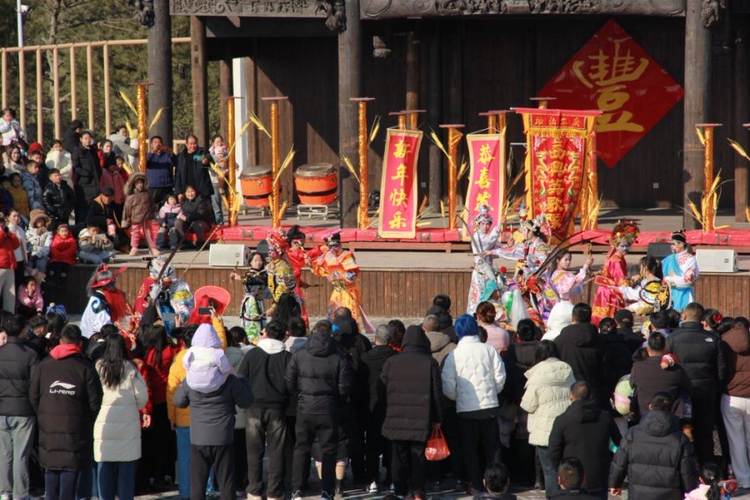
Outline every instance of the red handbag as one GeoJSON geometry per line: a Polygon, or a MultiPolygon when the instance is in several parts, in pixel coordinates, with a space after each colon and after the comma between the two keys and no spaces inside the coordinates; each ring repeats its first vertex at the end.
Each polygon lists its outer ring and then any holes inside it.
{"type": "Polygon", "coordinates": [[[432,433],[426,444],[425,453],[426,459],[430,461],[438,461],[443,460],[450,456],[450,451],[441,429],[439,425],[435,425],[433,428],[432,433]]]}

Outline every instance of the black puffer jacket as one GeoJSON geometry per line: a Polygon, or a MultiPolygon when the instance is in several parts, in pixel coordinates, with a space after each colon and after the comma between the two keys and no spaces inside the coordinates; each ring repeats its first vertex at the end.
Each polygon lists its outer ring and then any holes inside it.
{"type": "Polygon", "coordinates": [[[91,146],[87,148],[80,145],[71,153],[72,166],[75,177],[75,183],[78,195],[79,193],[83,195],[84,199],[90,202],[99,194],[100,190],[101,168],[95,147],[91,146]]]}
{"type": "Polygon", "coordinates": [[[605,347],[596,327],[590,323],[574,323],[563,328],[560,335],[554,340],[560,352],[560,360],[570,365],[574,373],[576,380],[583,380],[589,383],[596,400],[602,399],[602,386],[604,371],[605,347]]]}
{"type": "Polygon", "coordinates": [[[24,345],[21,339],[17,337],[9,337],[7,343],[0,347],[0,416],[33,416],[34,414],[29,395],[32,370],[39,361],[37,353],[32,349],[24,345]]]}
{"type": "Polygon", "coordinates": [[[261,408],[285,409],[289,398],[286,390],[285,377],[286,369],[292,355],[286,350],[283,342],[272,339],[261,339],[256,347],[247,352],[243,358],[238,369],[239,374],[248,380],[254,397],[253,408],[261,408]]]}
{"type": "Polygon", "coordinates": [[[197,192],[204,197],[208,198],[214,194],[212,183],[209,174],[210,168],[208,164],[203,165],[203,159],[207,157],[208,153],[202,148],[198,148],[194,153],[190,153],[184,148],[177,157],[177,164],[174,188],[176,193],[184,193],[187,186],[190,185],[194,187],[197,192]]]}
{"type": "Polygon", "coordinates": [[[641,347],[645,339],[640,333],[635,333],[631,327],[618,327],[616,331],[617,334],[622,336],[624,340],[627,347],[631,353],[631,355],[641,347]]]}
{"type": "Polygon", "coordinates": [[[552,428],[549,440],[549,456],[556,469],[564,458],[573,457],[579,459],[584,466],[585,476],[584,489],[591,491],[606,490],[608,483],[609,465],[613,457],[609,449],[609,442],[611,438],[614,443],[620,443],[621,435],[610,413],[599,408],[593,400],[579,400],[572,403],[564,413],[556,418],[552,428]]]}
{"type": "Polygon", "coordinates": [[[610,470],[609,487],[621,488],[626,475],[629,481],[628,498],[637,499],[682,500],[685,494],[698,486],[698,468],[692,445],[686,435],[681,431],[677,417],[663,411],[649,411],[643,417],[640,424],[629,429],[614,457],[610,470]]]}
{"type": "Polygon", "coordinates": [[[667,351],[677,355],[679,364],[684,367],[692,383],[691,397],[705,397],[711,394],[716,394],[726,376],[726,368],[724,352],[721,346],[720,338],[713,333],[705,331],[700,322],[683,322],[667,339],[667,351]]]}
{"type": "Polygon", "coordinates": [[[93,425],[102,402],[102,388],[99,377],[93,363],[84,357],[80,350],[70,344],[61,344],[50,352],[50,356],[41,361],[33,372],[31,383],[31,401],[36,412],[39,429],[39,456],[41,465],[46,469],[59,470],[80,470],[89,465],[93,454],[93,425]]]}
{"type": "Polygon", "coordinates": [[[369,390],[368,408],[371,414],[379,416],[382,421],[385,415],[385,399],[380,397],[384,391],[382,385],[381,376],[383,367],[388,359],[397,354],[395,350],[388,345],[376,345],[373,349],[369,351],[362,356],[362,362],[365,368],[367,375],[369,390]]]}
{"type": "Polygon", "coordinates": [[[53,220],[59,221],[67,223],[74,208],[76,199],[72,188],[63,180],[59,185],[49,181],[44,189],[43,200],[46,212],[53,220]]]}
{"type": "Polygon", "coordinates": [[[684,415],[684,403],[682,395],[683,391],[691,392],[691,380],[680,363],[666,369],[661,369],[661,356],[652,356],[642,361],[634,362],[630,377],[630,383],[635,392],[635,397],[631,399],[631,410],[638,414],[645,413],[652,399],[657,393],[662,392],[669,394],[675,404],[673,413],[681,419],[684,415]]]}
{"type": "Polygon", "coordinates": [[[625,339],[622,335],[614,333],[599,335],[604,344],[605,354],[605,360],[602,384],[602,396],[607,398],[611,397],[617,384],[622,376],[629,374],[633,365],[632,354],[626,343],[625,339]]]}
{"type": "Polygon", "coordinates": [[[186,219],[186,225],[196,221],[209,222],[209,216],[208,207],[205,199],[198,193],[192,201],[186,198],[181,202],[182,215],[184,215],[186,219]]]}
{"type": "Polygon", "coordinates": [[[390,358],[384,365],[381,377],[386,391],[386,417],[381,431],[385,438],[398,441],[413,441],[424,442],[428,439],[433,423],[441,422],[441,412],[440,397],[442,392],[440,368],[437,362],[430,354],[430,343],[420,326],[413,325],[407,329],[402,344],[403,348],[401,354],[390,358]]]}
{"type": "Polygon", "coordinates": [[[338,415],[342,409],[351,390],[353,376],[350,364],[344,355],[340,352],[338,344],[328,335],[321,333],[313,333],[310,337],[304,348],[295,353],[288,364],[285,377],[287,389],[290,393],[298,393],[297,413],[316,415],[338,415]]]}

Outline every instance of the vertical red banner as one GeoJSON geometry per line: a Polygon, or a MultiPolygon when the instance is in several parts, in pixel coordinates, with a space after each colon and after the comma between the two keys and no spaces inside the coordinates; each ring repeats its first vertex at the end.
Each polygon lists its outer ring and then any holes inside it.
{"type": "Polygon", "coordinates": [[[380,203],[380,218],[378,230],[378,236],[382,238],[397,238],[410,239],[416,237],[416,224],[418,204],[417,164],[423,132],[392,129],[388,129],[387,133],[382,172],[380,203]]]}
{"type": "Polygon", "coordinates": [[[469,224],[475,218],[481,207],[487,205],[493,218],[493,227],[498,224],[505,199],[506,182],[505,167],[506,163],[505,152],[505,134],[482,134],[474,133],[466,136],[469,152],[470,166],[469,185],[465,203],[469,224]]]}

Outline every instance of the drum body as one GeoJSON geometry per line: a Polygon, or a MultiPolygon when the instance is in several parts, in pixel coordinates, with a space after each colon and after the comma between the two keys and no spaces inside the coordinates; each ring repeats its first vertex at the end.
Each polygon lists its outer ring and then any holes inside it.
{"type": "Polygon", "coordinates": [[[294,175],[295,179],[295,186],[302,205],[328,205],[333,203],[337,200],[338,186],[338,181],[332,165],[328,163],[302,164],[296,171],[294,175]]]}
{"type": "Polygon", "coordinates": [[[242,194],[246,205],[250,207],[269,207],[269,196],[272,192],[271,165],[260,165],[246,168],[242,172],[240,176],[242,194]]]}

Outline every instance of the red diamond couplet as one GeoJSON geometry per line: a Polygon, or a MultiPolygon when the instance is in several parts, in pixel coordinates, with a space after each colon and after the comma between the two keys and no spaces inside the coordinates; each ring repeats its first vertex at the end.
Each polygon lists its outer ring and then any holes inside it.
{"type": "Polygon", "coordinates": [[[654,59],[613,20],[609,20],[566,64],[537,94],[543,96],[556,97],[551,106],[560,109],[598,109],[604,112],[597,120],[597,154],[611,169],[684,95],[683,89],[654,59]]]}

